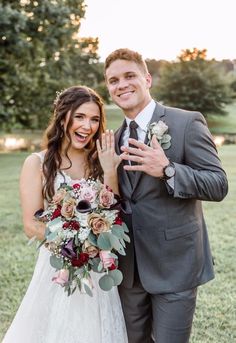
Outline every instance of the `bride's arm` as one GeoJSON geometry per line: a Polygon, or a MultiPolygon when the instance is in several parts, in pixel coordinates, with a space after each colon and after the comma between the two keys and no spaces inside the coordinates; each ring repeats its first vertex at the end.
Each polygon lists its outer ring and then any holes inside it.
{"type": "Polygon", "coordinates": [[[101,144],[98,140],[97,143],[97,147],[98,155],[104,174],[104,184],[110,187],[115,194],[119,194],[118,181],[117,173],[117,169],[121,161],[120,157],[116,154],[115,149],[115,145],[114,134],[112,130],[106,130],[106,133],[102,134],[101,144]]]}
{"type": "Polygon", "coordinates": [[[30,238],[35,236],[41,240],[44,238],[45,224],[37,221],[34,217],[35,212],[40,209],[44,207],[43,203],[42,188],[42,181],[41,162],[38,156],[32,154],[28,157],[26,159],[23,165],[20,177],[20,195],[22,211],[23,219],[24,230],[26,235],[30,238]]]}

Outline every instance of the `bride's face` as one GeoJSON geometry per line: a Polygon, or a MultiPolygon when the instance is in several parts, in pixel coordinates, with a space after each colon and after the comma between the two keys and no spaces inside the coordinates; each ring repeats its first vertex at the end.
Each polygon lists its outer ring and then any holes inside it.
{"type": "MultiPolygon", "coordinates": [[[[68,132],[71,139],[71,147],[75,149],[83,149],[90,141],[96,133],[99,127],[100,119],[101,115],[100,114],[100,110],[97,104],[93,102],[87,102],[78,107],[74,113],[72,120],[72,124],[68,132]]],[[[70,111],[66,114],[66,118],[64,126],[65,131],[70,118],[70,111]]]]}

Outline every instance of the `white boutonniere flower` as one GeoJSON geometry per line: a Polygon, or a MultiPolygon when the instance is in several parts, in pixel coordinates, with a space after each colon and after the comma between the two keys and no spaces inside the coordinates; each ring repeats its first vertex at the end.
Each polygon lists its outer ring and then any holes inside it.
{"type": "Polygon", "coordinates": [[[149,125],[147,135],[148,133],[148,141],[149,139],[148,146],[154,134],[156,136],[159,143],[164,150],[169,149],[171,145],[171,137],[168,133],[168,127],[163,121],[159,120],[158,122],[154,122],[149,125]]]}

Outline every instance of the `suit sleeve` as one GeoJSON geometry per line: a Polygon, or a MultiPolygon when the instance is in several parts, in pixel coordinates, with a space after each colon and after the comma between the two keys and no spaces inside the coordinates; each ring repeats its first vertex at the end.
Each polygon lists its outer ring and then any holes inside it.
{"type": "Polygon", "coordinates": [[[172,189],[172,197],[187,199],[193,198],[201,200],[214,201],[221,201],[226,196],[228,189],[227,177],[221,165],[214,142],[213,141],[204,118],[200,113],[195,113],[186,126],[184,142],[184,160],[183,164],[175,163],[176,173],[174,179],[174,193],[172,189]]]}

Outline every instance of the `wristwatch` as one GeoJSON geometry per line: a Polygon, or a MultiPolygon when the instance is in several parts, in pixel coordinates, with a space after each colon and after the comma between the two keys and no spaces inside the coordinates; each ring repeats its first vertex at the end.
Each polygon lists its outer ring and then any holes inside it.
{"type": "Polygon", "coordinates": [[[164,167],[163,171],[163,175],[162,179],[167,180],[171,178],[175,175],[176,170],[175,169],[174,163],[172,162],[171,162],[165,167],[164,167]]]}

